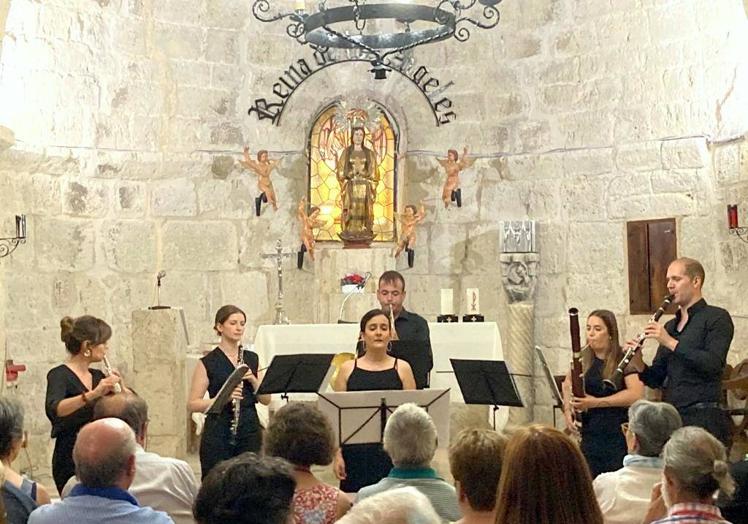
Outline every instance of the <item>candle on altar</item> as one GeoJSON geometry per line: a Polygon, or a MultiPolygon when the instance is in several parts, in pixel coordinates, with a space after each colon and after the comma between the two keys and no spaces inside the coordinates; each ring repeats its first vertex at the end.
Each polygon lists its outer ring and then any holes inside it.
{"type": "Polygon", "coordinates": [[[295,0],[294,3],[294,10],[297,11],[305,11],[305,0],[295,0]]]}
{"type": "Polygon", "coordinates": [[[467,309],[466,314],[471,315],[480,313],[479,292],[479,288],[467,288],[466,293],[466,299],[467,309]]]}
{"type": "Polygon", "coordinates": [[[441,289],[441,315],[454,315],[453,300],[453,289],[441,289]]]}

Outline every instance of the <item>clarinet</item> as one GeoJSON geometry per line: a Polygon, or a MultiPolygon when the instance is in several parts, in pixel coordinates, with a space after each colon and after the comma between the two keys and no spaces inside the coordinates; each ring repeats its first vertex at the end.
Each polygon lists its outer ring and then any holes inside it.
{"type": "MultiPolygon", "coordinates": [[[[231,442],[235,444],[237,440],[237,435],[239,426],[241,411],[240,399],[232,399],[233,416],[230,428],[231,434],[231,442]]],[[[239,345],[236,365],[238,366],[243,363],[243,346],[239,345]]],[[[243,380],[241,383],[243,388],[243,380]]]]}
{"type": "MultiPolygon", "coordinates": [[[[637,351],[641,349],[646,339],[646,334],[642,331],[635,339],[635,346],[628,348],[611,377],[603,380],[605,387],[616,391],[620,388],[616,385],[621,382],[625,370],[637,351]]],[[[673,299],[673,295],[667,295],[660,306],[650,318],[649,323],[658,321],[665,312],[673,299]]]]}
{"type": "MultiPolygon", "coordinates": [[[[572,393],[574,397],[580,398],[585,396],[584,377],[581,355],[582,349],[580,341],[580,333],[578,313],[578,309],[574,308],[569,309],[570,330],[572,351],[571,369],[570,376],[571,374],[572,393]]],[[[577,431],[580,432],[582,428],[582,421],[581,412],[574,410],[572,414],[577,431]]]]}
{"type": "MultiPolygon", "coordinates": [[[[105,354],[103,357],[103,363],[105,374],[109,376],[113,375],[113,371],[111,366],[105,354]]],[[[122,388],[120,384],[116,383],[113,387],[114,394],[118,394],[122,392],[122,388]]]]}

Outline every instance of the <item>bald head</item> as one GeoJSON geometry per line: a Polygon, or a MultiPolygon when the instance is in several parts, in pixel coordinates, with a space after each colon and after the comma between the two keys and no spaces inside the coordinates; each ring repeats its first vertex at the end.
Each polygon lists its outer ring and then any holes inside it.
{"type": "Polygon", "coordinates": [[[123,421],[115,418],[104,418],[88,424],[81,429],[77,437],[73,453],[76,470],[76,474],[82,485],[93,488],[116,487],[127,489],[132,481],[135,470],[135,454],[136,448],[134,431],[123,421]]]}

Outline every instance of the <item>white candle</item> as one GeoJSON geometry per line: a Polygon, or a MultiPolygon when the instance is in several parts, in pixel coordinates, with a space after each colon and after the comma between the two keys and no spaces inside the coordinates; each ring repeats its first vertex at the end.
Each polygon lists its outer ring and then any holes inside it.
{"type": "Polygon", "coordinates": [[[453,303],[453,289],[441,289],[441,315],[450,315],[454,314],[453,303]]]}
{"type": "Polygon", "coordinates": [[[479,288],[467,288],[466,293],[467,314],[480,314],[479,293],[479,288]]]}
{"type": "Polygon", "coordinates": [[[294,10],[297,11],[305,11],[305,0],[295,0],[294,5],[294,10]]]}

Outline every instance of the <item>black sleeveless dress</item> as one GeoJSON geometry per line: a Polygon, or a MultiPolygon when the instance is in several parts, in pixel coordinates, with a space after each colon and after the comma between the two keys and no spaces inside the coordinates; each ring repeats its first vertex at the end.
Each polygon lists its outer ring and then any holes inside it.
{"type": "MultiPolygon", "coordinates": [[[[627,450],[625,438],[621,430],[621,424],[628,421],[628,407],[607,407],[590,409],[582,415],[581,448],[584,455],[587,460],[593,478],[602,473],[620,469],[627,450]]],[[[591,365],[585,374],[585,392],[596,397],[605,397],[616,393],[604,388],[602,375],[604,360],[593,358],[591,365]]]]}
{"type": "MultiPolygon", "coordinates": [[[[381,442],[372,444],[349,444],[341,446],[341,451],[345,462],[347,479],[340,481],[340,490],[349,493],[354,493],[366,486],[375,484],[388,475],[393,465],[389,457],[384,450],[381,442]]],[[[357,367],[357,359],[354,363],[354,368],[347,382],[347,391],[402,390],[403,385],[397,370],[397,358],[392,368],[380,371],[369,371],[357,367]]]]}
{"type": "MultiPolygon", "coordinates": [[[[243,381],[243,399],[240,404],[241,411],[237,434],[236,443],[232,445],[231,426],[233,419],[233,409],[232,402],[228,402],[220,414],[207,414],[200,444],[201,475],[203,479],[214,466],[220,462],[248,451],[259,452],[262,442],[262,433],[255,405],[256,398],[252,387],[247,381],[243,381]]],[[[215,397],[225,382],[236,368],[220,348],[216,348],[201,359],[206,369],[209,382],[208,391],[211,398],[215,397]]],[[[259,361],[257,353],[246,350],[242,350],[242,361],[247,364],[252,372],[257,376],[259,361]]]]}

